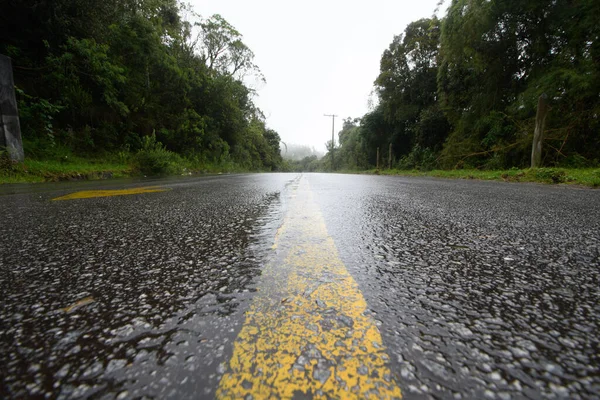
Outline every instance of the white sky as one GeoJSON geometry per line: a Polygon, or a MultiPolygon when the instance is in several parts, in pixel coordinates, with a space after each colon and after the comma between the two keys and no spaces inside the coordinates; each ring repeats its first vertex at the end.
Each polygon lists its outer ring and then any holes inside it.
{"type": "Polygon", "coordinates": [[[267,125],[278,132],[284,142],[314,146],[318,151],[324,151],[326,141],[331,139],[331,119],[322,114],[336,114],[336,141],[343,117],[360,117],[368,111],[368,100],[378,73],[381,54],[390,44],[394,35],[400,34],[410,22],[433,15],[438,0],[372,0],[368,1],[308,0],[298,2],[267,0],[191,0],[194,10],[205,18],[217,13],[221,15],[243,35],[243,41],[255,54],[255,62],[266,77],[267,84],[260,87],[255,102],[267,118],[267,125]]]}

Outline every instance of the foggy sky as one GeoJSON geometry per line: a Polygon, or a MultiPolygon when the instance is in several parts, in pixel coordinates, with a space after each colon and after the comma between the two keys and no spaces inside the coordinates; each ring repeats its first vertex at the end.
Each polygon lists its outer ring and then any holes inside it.
{"type": "MultiPolygon", "coordinates": [[[[336,114],[336,139],[343,117],[360,117],[367,112],[374,81],[378,74],[380,57],[395,35],[401,34],[409,22],[433,16],[438,0],[354,1],[321,1],[307,0],[300,2],[265,0],[254,1],[232,0],[192,0],[193,9],[205,18],[218,12],[243,35],[243,41],[255,54],[255,62],[266,77],[267,85],[257,85],[258,97],[254,99],[267,118],[267,125],[278,132],[284,142],[309,145],[325,151],[325,142],[331,139],[331,119],[322,114],[336,114]]],[[[372,93],[374,103],[377,97],[372,93]]]]}

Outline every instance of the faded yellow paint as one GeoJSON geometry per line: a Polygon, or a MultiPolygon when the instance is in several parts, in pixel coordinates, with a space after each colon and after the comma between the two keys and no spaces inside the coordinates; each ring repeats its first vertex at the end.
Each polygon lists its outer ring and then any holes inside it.
{"type": "Polygon", "coordinates": [[[290,204],[289,210],[274,245],[279,255],[263,272],[263,284],[246,314],[246,320],[234,344],[234,349],[227,371],[222,378],[216,396],[222,399],[242,399],[249,395],[256,399],[289,399],[302,393],[316,399],[338,398],[401,398],[401,392],[389,369],[388,360],[379,330],[367,310],[367,304],[356,283],[340,259],[333,239],[328,235],[323,217],[312,197],[307,183],[304,178],[290,204]]]}
{"type": "Polygon", "coordinates": [[[284,232],[286,228],[287,224],[286,223],[288,219],[286,216],[282,224],[276,232],[273,245],[272,244],[272,249],[275,250],[278,248],[279,239],[284,232]]]}
{"type": "Polygon", "coordinates": [[[117,190],[97,190],[81,191],[73,193],[63,196],[52,199],[53,201],[64,200],[80,199],[102,197],[107,197],[140,194],[146,193],[163,192],[171,189],[156,187],[139,187],[137,188],[133,188],[117,190]]]}
{"type": "Polygon", "coordinates": [[[90,296],[79,300],[73,304],[67,307],[60,309],[66,313],[70,313],[78,309],[87,305],[95,302],[95,299],[91,296],[90,296]]]}

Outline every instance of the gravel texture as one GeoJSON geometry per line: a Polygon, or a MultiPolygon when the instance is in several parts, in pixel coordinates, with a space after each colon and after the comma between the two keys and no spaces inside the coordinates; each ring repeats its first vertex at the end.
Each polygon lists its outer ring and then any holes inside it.
{"type": "MultiPolygon", "coordinates": [[[[296,174],[262,174],[164,180],[146,182],[3,186],[0,195],[0,398],[46,397],[50,398],[213,397],[263,268],[271,258],[274,235],[286,211],[285,194],[296,174]],[[49,199],[78,190],[129,187],[133,185],[169,187],[170,192],[53,202],[49,199]]],[[[304,174],[344,263],[359,285],[380,330],[397,379],[406,398],[494,399],[545,398],[591,399],[600,397],[600,190],[538,185],[372,176],[304,174]]],[[[318,370],[316,379],[326,379],[326,369],[318,370]]]]}

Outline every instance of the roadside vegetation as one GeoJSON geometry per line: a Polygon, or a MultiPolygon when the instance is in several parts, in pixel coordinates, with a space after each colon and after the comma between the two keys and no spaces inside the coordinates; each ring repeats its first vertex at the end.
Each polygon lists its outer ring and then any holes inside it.
{"type": "Polygon", "coordinates": [[[156,142],[155,136],[148,136],[140,150],[135,153],[130,152],[102,153],[84,157],[75,154],[67,148],[55,149],[55,153],[44,152],[41,157],[26,157],[23,163],[15,163],[10,160],[6,151],[0,151],[0,183],[26,183],[89,180],[145,176],[168,175],[190,175],[194,174],[242,172],[248,170],[232,162],[210,163],[204,163],[200,160],[187,158],[166,149],[160,142],[156,142]]]}
{"type": "Polygon", "coordinates": [[[533,182],[553,184],[569,184],[585,186],[596,188],[600,187],[600,169],[574,169],[552,168],[520,169],[515,168],[508,170],[435,170],[427,171],[387,169],[361,171],[364,173],[387,175],[418,176],[423,177],[423,176],[458,179],[469,179],[490,180],[510,182],[533,182]]]}
{"type": "Polygon", "coordinates": [[[597,187],[597,170],[600,166],[600,10],[598,0],[555,0],[515,1],[452,0],[445,15],[411,22],[382,53],[369,110],[363,117],[345,119],[335,144],[328,141],[324,157],[311,149],[280,147],[280,135],[266,125],[265,117],[252,101],[256,90],[265,80],[241,34],[219,15],[203,17],[178,0],[39,1],[11,1],[0,15],[0,25],[4,27],[0,42],[0,52],[12,57],[26,160],[22,166],[0,161],[0,182],[71,179],[114,176],[239,171],[362,171],[390,169],[384,173],[418,174],[561,183],[577,182],[597,187]],[[529,171],[538,99],[545,94],[550,108],[545,123],[542,164],[546,168],[529,171]]]}
{"type": "Polygon", "coordinates": [[[27,161],[21,166],[1,164],[0,181],[10,181],[67,178],[73,174],[112,172],[116,174],[170,174],[188,171],[272,171],[279,170],[282,163],[279,134],[267,127],[264,116],[253,102],[255,87],[264,84],[264,77],[253,61],[254,53],[244,44],[242,35],[221,16],[202,17],[185,4],[176,0],[111,0],[95,1],[61,0],[50,2],[35,0],[9,1],[0,16],[0,52],[12,58],[22,134],[27,161]]]}
{"type": "Polygon", "coordinates": [[[402,33],[394,38],[380,59],[380,73],[374,83],[375,102],[370,111],[361,117],[345,119],[334,148],[327,142],[328,153],[319,161],[309,158],[291,163],[294,169],[310,171],[373,171],[379,165],[380,173],[388,173],[563,183],[574,182],[598,187],[598,169],[600,165],[600,26],[600,3],[592,0],[575,2],[542,0],[523,2],[453,0],[443,18],[426,18],[410,23],[402,33]],[[529,170],[538,98],[545,93],[550,104],[543,147],[542,170],[529,170]],[[332,152],[335,162],[332,167],[332,152]]]}
{"type": "Polygon", "coordinates": [[[49,182],[71,180],[87,180],[126,177],[131,175],[132,171],[129,165],[102,159],[95,160],[83,159],[76,157],[62,161],[46,160],[41,161],[29,158],[26,158],[24,162],[19,164],[10,162],[6,156],[0,163],[0,183],[20,183],[49,182]]]}

